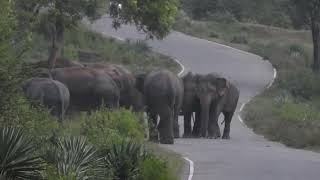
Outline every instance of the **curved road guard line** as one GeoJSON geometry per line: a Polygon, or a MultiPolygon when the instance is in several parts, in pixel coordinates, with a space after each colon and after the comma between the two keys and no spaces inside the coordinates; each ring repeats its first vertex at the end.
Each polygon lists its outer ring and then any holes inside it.
{"type": "Polygon", "coordinates": [[[185,160],[189,162],[189,168],[190,174],[189,172],[188,180],[192,180],[194,172],[194,165],[193,161],[186,157],[184,157],[185,160]]]}
{"type": "Polygon", "coordinates": [[[185,66],[177,59],[173,58],[173,60],[177,63],[178,63],[181,68],[181,71],[177,74],[180,78],[181,76],[185,71],[185,66]]]}
{"type": "MultiPolygon", "coordinates": [[[[244,108],[251,100],[248,101],[242,104],[239,111],[238,118],[241,123],[245,125],[245,124],[243,120],[240,115],[244,108]]],[[[273,78],[272,80],[267,87],[268,90],[271,86],[272,86],[274,82],[277,77],[277,70],[274,68],[273,67],[274,73],[273,78]]]]}

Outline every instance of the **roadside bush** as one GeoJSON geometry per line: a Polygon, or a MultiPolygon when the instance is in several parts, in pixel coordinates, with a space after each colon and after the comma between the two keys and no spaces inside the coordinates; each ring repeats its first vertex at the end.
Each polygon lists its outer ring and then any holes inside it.
{"type": "Polygon", "coordinates": [[[218,34],[214,32],[210,32],[209,35],[209,37],[214,38],[219,38],[219,34],[218,34]]]}
{"type": "Polygon", "coordinates": [[[11,106],[6,108],[0,117],[0,126],[9,126],[19,128],[23,128],[26,133],[32,138],[36,145],[41,146],[43,142],[47,141],[51,137],[54,132],[58,131],[59,125],[58,120],[50,114],[46,108],[39,106],[31,106],[23,96],[18,94],[10,99],[12,102],[11,106]]]}
{"type": "Polygon", "coordinates": [[[239,36],[234,36],[230,42],[232,43],[241,44],[248,44],[248,40],[246,36],[244,35],[237,35],[239,36]]]}
{"type": "Polygon", "coordinates": [[[311,100],[314,96],[318,96],[320,91],[320,83],[319,85],[320,77],[316,74],[315,74],[309,69],[301,69],[297,71],[289,71],[283,72],[279,75],[282,77],[278,80],[278,84],[279,88],[286,89],[294,96],[297,98],[302,98],[307,100],[311,100]]]}
{"type": "Polygon", "coordinates": [[[137,178],[139,174],[139,163],[146,158],[147,158],[147,153],[144,149],[142,145],[134,142],[130,141],[123,140],[120,144],[113,144],[112,147],[103,160],[104,164],[107,169],[112,169],[113,175],[112,174],[113,179],[126,180],[141,180],[137,178]]]}
{"type": "Polygon", "coordinates": [[[176,178],[168,167],[167,162],[154,156],[149,156],[149,157],[145,159],[140,163],[139,168],[139,175],[138,180],[177,180],[177,178],[176,178]]]}
{"type": "Polygon", "coordinates": [[[128,110],[111,111],[106,108],[102,108],[99,110],[94,112],[90,115],[84,115],[80,117],[80,121],[83,122],[81,126],[81,134],[87,137],[90,142],[104,150],[110,149],[112,144],[116,144],[120,143],[124,139],[130,139],[137,142],[142,142],[144,138],[144,133],[143,126],[139,119],[135,114],[128,110]]]}

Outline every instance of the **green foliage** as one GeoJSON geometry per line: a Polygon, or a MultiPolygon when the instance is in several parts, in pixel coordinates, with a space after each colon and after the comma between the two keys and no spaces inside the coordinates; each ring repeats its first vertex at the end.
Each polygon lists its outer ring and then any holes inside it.
{"type": "Polygon", "coordinates": [[[113,9],[111,6],[110,13],[111,17],[114,18],[113,25],[115,28],[119,28],[121,24],[125,24],[132,23],[136,25],[138,30],[145,32],[151,38],[155,37],[161,39],[165,37],[170,31],[175,21],[175,17],[177,13],[177,9],[178,1],[176,0],[155,0],[151,1],[133,0],[129,0],[125,1],[121,0],[110,0],[115,5],[113,9]],[[119,4],[122,4],[122,8],[120,11],[115,7],[119,4]]]}
{"type": "Polygon", "coordinates": [[[294,97],[298,98],[302,98],[308,100],[310,100],[320,92],[320,84],[319,86],[320,77],[316,74],[314,74],[311,70],[307,69],[303,69],[298,71],[293,72],[287,71],[289,72],[283,72],[281,77],[282,77],[278,82],[279,88],[288,90],[294,97]]]}
{"type": "MultiPolygon", "coordinates": [[[[153,51],[144,41],[121,42],[111,38],[106,38],[99,34],[89,31],[85,27],[81,26],[78,28],[70,30],[66,30],[65,35],[65,39],[63,51],[64,56],[71,57],[75,60],[82,60],[87,62],[91,60],[94,61],[104,61],[107,63],[111,63],[120,64],[127,68],[133,72],[142,72],[140,71],[148,72],[159,67],[168,69],[174,72],[178,72],[179,67],[170,57],[162,55],[153,51]],[[100,58],[92,59],[83,59],[78,51],[91,53],[95,56],[96,53],[100,58]]],[[[47,61],[48,52],[47,48],[50,44],[41,36],[34,33],[34,38],[29,52],[27,52],[24,59],[28,62],[41,61],[47,61]]]]}
{"type": "Polygon", "coordinates": [[[143,128],[142,123],[140,123],[138,118],[135,114],[128,110],[112,111],[105,108],[101,108],[100,110],[93,112],[88,116],[83,116],[80,118],[83,123],[82,126],[82,134],[86,136],[90,142],[104,150],[110,149],[112,144],[116,144],[120,143],[125,139],[130,139],[133,141],[142,142],[144,138],[144,132],[143,128]]]}
{"type": "MultiPolygon", "coordinates": [[[[46,161],[54,166],[56,170],[58,175],[60,178],[73,179],[80,180],[93,178],[94,174],[92,174],[94,167],[97,163],[99,159],[96,149],[92,145],[88,144],[85,138],[81,137],[63,137],[65,138],[60,138],[56,140],[58,142],[54,142],[52,146],[50,146],[45,157],[46,161]]],[[[49,171],[49,176],[52,176],[52,172],[49,171]]]]}
{"type": "Polygon", "coordinates": [[[119,144],[114,144],[104,159],[104,163],[106,167],[106,168],[114,170],[113,171],[113,179],[126,180],[136,180],[139,174],[139,163],[147,157],[147,153],[144,150],[142,145],[140,144],[135,143],[131,141],[123,141],[119,144]]]}
{"type": "Polygon", "coordinates": [[[294,21],[299,19],[293,19],[293,13],[291,13],[290,8],[291,4],[289,0],[182,0],[182,6],[183,10],[187,12],[189,16],[195,19],[200,20],[214,20],[220,22],[234,22],[236,21],[257,23],[282,27],[291,27],[294,21]]]}
{"type": "Polygon", "coordinates": [[[302,103],[283,103],[279,109],[279,113],[280,117],[282,120],[293,121],[315,121],[319,120],[320,116],[320,113],[316,111],[309,105],[302,103]]]}
{"type": "MultiPolygon", "coordinates": [[[[53,117],[50,114],[46,108],[37,106],[31,106],[28,101],[19,94],[17,94],[16,97],[11,97],[12,105],[10,102],[10,107],[7,107],[3,112],[0,117],[0,126],[12,126],[16,127],[23,128],[28,135],[31,136],[36,145],[40,145],[39,146],[50,138],[54,132],[58,131],[59,124],[57,120],[53,117]]],[[[9,104],[4,104],[5,107],[9,104]]]]}
{"type": "Polygon", "coordinates": [[[76,59],[78,59],[78,52],[77,48],[75,48],[72,44],[70,45],[66,45],[63,49],[63,51],[62,56],[67,58],[69,59],[73,59],[71,60],[76,59]]]}
{"type": "Polygon", "coordinates": [[[149,156],[149,157],[145,159],[140,163],[139,168],[139,175],[138,179],[141,180],[175,180],[178,178],[174,177],[174,176],[168,167],[167,162],[154,156],[149,156]]]}
{"type": "Polygon", "coordinates": [[[237,35],[239,36],[234,36],[230,42],[232,43],[241,44],[248,44],[248,41],[246,36],[244,35],[237,35]]]}
{"type": "Polygon", "coordinates": [[[15,179],[29,179],[31,180],[42,179],[40,171],[43,169],[43,163],[39,157],[33,156],[36,150],[30,140],[24,136],[21,129],[10,128],[0,127],[0,165],[1,163],[0,170],[0,179],[14,180],[15,179]]]}

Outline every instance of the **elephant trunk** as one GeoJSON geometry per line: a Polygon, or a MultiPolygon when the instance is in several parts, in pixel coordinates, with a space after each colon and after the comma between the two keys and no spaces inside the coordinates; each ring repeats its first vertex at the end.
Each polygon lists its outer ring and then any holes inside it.
{"type": "Polygon", "coordinates": [[[210,98],[206,96],[202,96],[203,97],[200,97],[201,114],[200,117],[201,115],[201,137],[206,137],[207,135],[208,124],[209,120],[210,106],[210,102],[211,102],[210,98]]]}

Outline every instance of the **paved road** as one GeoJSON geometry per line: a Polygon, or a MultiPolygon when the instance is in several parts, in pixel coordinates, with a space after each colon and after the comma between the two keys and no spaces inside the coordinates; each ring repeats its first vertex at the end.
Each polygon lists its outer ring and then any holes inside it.
{"type": "MultiPolygon", "coordinates": [[[[268,141],[262,137],[255,134],[243,124],[239,120],[237,113],[233,118],[231,130],[231,140],[183,139],[177,139],[174,144],[166,147],[179,153],[194,161],[195,172],[192,180],[320,180],[320,154],[302,150],[290,149],[278,143],[268,141]]],[[[268,62],[264,61],[258,56],[254,55],[196,38],[188,36],[178,32],[172,32],[167,38],[162,41],[148,41],[149,45],[157,51],[167,54],[180,60],[187,70],[199,73],[217,72],[235,81],[241,92],[239,107],[246,102],[259,93],[271,82],[274,72],[272,67],[268,62]]],[[[108,36],[119,37],[123,39],[129,38],[134,39],[143,39],[144,35],[136,32],[134,27],[126,26],[115,32],[111,27],[111,20],[105,17],[93,24],[91,28],[108,36]]],[[[183,175],[182,179],[187,180],[190,172],[186,171],[183,175]]]]}

